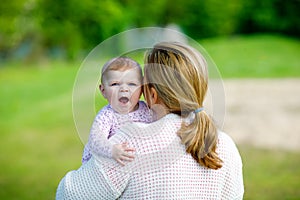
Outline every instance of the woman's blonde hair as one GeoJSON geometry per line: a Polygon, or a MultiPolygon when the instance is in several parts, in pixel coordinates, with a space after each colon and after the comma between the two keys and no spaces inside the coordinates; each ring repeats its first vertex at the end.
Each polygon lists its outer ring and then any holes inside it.
{"type": "Polygon", "coordinates": [[[181,128],[178,132],[178,134],[186,148],[186,152],[190,153],[195,160],[201,165],[213,169],[218,169],[222,167],[222,161],[218,156],[216,152],[216,147],[218,138],[217,129],[212,120],[205,111],[197,112],[193,112],[197,109],[203,107],[203,103],[208,87],[208,77],[207,64],[200,52],[189,46],[180,43],[172,42],[162,42],[157,44],[150,50],[146,53],[145,60],[145,78],[146,82],[144,90],[147,91],[152,87],[157,91],[159,99],[165,104],[169,112],[177,114],[185,118],[193,118],[189,124],[184,119],[181,128]]]}

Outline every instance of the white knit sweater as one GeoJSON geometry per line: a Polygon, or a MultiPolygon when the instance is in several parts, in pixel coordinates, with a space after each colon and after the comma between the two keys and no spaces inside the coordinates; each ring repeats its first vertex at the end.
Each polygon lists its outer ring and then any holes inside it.
{"type": "Polygon", "coordinates": [[[128,163],[124,166],[120,165],[112,159],[94,156],[85,164],[75,171],[68,172],[59,184],[56,195],[56,200],[65,199],[165,199],[226,199],[230,200],[243,198],[244,190],[242,172],[242,164],[240,155],[234,143],[230,137],[223,132],[219,132],[217,152],[223,161],[223,168],[216,170],[208,169],[199,165],[191,156],[185,152],[185,147],[181,143],[179,138],[176,134],[181,124],[181,118],[174,114],[169,114],[156,122],[149,124],[135,123],[128,124],[119,130],[121,131],[110,139],[112,143],[119,143],[127,141],[130,147],[134,147],[136,149],[134,161],[128,163]]]}

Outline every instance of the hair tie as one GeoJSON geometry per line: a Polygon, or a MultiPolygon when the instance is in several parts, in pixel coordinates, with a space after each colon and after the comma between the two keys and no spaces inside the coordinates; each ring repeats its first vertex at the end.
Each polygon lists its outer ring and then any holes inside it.
{"type": "Polygon", "coordinates": [[[195,114],[200,112],[204,110],[204,109],[205,108],[201,107],[194,110],[194,112],[195,114]]]}

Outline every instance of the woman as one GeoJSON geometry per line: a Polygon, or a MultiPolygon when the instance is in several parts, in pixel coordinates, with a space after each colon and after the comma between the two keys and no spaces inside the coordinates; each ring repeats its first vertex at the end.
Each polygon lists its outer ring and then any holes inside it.
{"type": "Polygon", "coordinates": [[[129,146],[136,149],[134,161],[126,163],[125,167],[108,158],[93,156],[91,160],[76,171],[69,172],[60,183],[57,192],[57,199],[184,199],[242,199],[244,191],[243,184],[241,157],[234,143],[229,136],[218,130],[203,108],[203,103],[207,90],[208,76],[206,62],[200,53],[189,46],[177,43],[166,42],[157,44],[147,53],[145,63],[144,92],[147,103],[153,112],[155,122],[150,124],[134,123],[129,123],[120,129],[120,132],[111,138],[111,143],[118,144],[126,141],[129,146]]]}

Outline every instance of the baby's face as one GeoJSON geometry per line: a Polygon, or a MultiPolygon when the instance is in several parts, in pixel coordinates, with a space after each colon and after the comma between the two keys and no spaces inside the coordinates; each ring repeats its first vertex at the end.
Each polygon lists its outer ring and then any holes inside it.
{"type": "Polygon", "coordinates": [[[103,95],[108,101],[112,108],[119,113],[124,114],[134,111],[138,108],[138,102],[140,98],[141,94],[141,76],[138,69],[131,69],[124,71],[114,71],[112,70],[107,72],[105,79],[102,84],[100,88],[103,95]]]}

